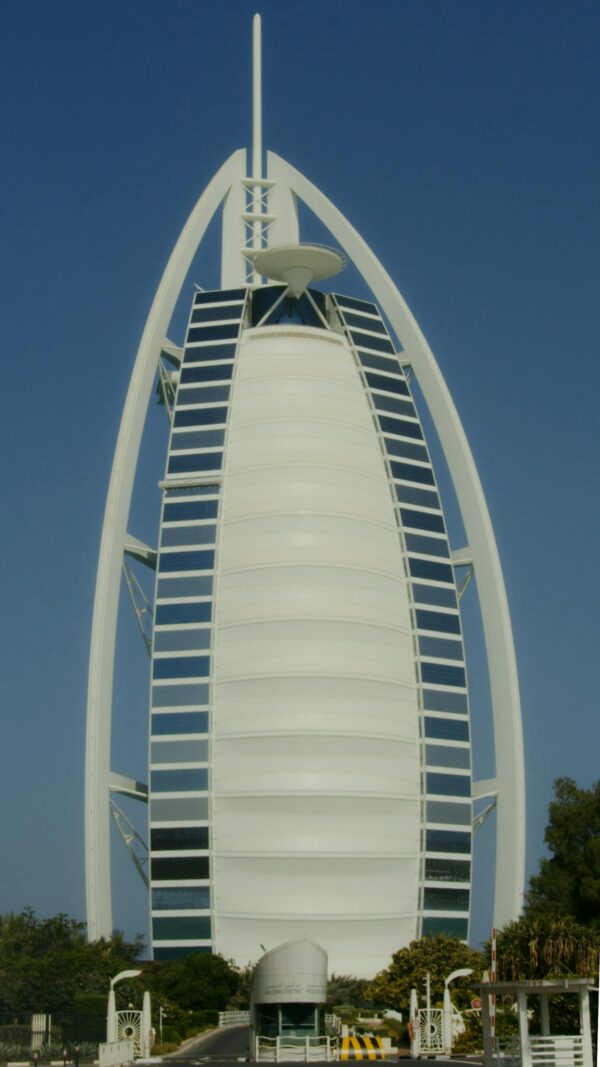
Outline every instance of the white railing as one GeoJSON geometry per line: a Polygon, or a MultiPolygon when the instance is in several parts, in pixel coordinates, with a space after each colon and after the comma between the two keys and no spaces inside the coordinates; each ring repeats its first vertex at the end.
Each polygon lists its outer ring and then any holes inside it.
{"type": "Polygon", "coordinates": [[[534,1036],[530,1037],[531,1059],[533,1067],[583,1067],[584,1061],[583,1037],[579,1035],[549,1035],[547,1036],[534,1036]]]}
{"type": "Polygon", "coordinates": [[[325,1026],[330,1028],[333,1032],[339,1036],[341,1034],[342,1026],[342,1020],[334,1013],[326,1013],[324,1017],[325,1026]]]}
{"type": "Polygon", "coordinates": [[[219,1028],[238,1025],[249,1025],[250,1021],[250,1011],[224,1011],[219,1013],[219,1020],[218,1024],[219,1028]]]}
{"type": "Polygon", "coordinates": [[[286,1036],[268,1037],[257,1035],[255,1041],[255,1060],[262,1062],[287,1062],[291,1061],[314,1062],[322,1062],[337,1059],[338,1045],[337,1038],[324,1035],[297,1037],[286,1036]]]}
{"type": "Polygon", "coordinates": [[[132,1061],[134,1057],[134,1041],[131,1039],[124,1039],[119,1041],[102,1043],[99,1044],[99,1063],[100,1067],[118,1067],[132,1061]]]}

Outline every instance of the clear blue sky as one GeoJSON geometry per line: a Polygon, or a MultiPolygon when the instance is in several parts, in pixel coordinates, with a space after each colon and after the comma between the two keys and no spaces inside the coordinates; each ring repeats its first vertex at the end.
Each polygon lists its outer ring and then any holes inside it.
{"type": "MultiPolygon", "coordinates": [[[[264,0],[264,143],[304,171],[349,216],[396,279],[434,350],[461,414],[484,485],[505,570],[520,670],[528,779],[528,867],[538,866],[553,778],[568,774],[587,787],[598,777],[598,689],[600,576],[597,559],[599,437],[598,424],[600,301],[598,294],[599,203],[600,7],[596,2],[493,0],[333,0],[292,4],[264,0]]],[[[250,142],[250,35],[255,4],[239,0],[24,1],[3,4],[0,70],[2,281],[0,295],[4,354],[2,580],[1,912],[31,904],[43,915],[63,910],[83,919],[83,767],[87,658],[96,564],[105,495],[120,414],[140,333],[168,254],[196,198],[226,155],[250,142]]],[[[124,613],[118,671],[119,724],[115,729],[115,770],[144,776],[145,654],[131,619],[124,613]]],[[[141,485],[134,507],[135,532],[155,541],[164,415],[151,410],[141,485]]],[[[144,896],[121,846],[115,853],[116,923],[130,933],[145,928],[144,896]]],[[[479,649],[473,644],[474,729],[482,744],[475,772],[489,775],[479,649]]],[[[208,253],[195,264],[194,279],[206,287],[218,281],[208,253]]],[[[474,942],[487,935],[490,916],[483,901],[475,914],[474,942]]],[[[483,844],[482,868],[488,867],[489,847],[483,844]]]]}

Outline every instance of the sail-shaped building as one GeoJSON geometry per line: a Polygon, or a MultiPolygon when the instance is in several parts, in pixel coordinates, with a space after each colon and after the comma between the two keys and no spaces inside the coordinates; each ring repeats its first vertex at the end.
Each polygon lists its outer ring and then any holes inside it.
{"type": "Polygon", "coordinates": [[[254,141],[250,171],[244,150],[235,151],[207,186],[174,247],[144,330],[122,419],[109,490],[100,554],[91,648],[87,745],[86,860],[89,935],[96,938],[112,931],[109,830],[111,810],[149,888],[154,958],[164,959],[210,950],[244,963],[289,938],[308,935],[326,947],[332,971],[370,976],[387,964],[391,953],[417,936],[445,932],[468,939],[474,799],[487,800],[475,823],[495,805],[497,841],[495,920],[499,925],[520,913],[524,867],[524,780],[518,683],[508,608],[497,550],[479,478],[452,399],[423,335],[391,278],[349,222],[307,178],[270,151],[263,170],[260,118],[260,25],[255,19],[254,141]],[[150,654],[150,761],[148,786],[110,771],[110,744],[113,667],[122,564],[134,600],[138,594],[131,559],[156,570],[150,654]],[[476,575],[492,696],[496,770],[494,780],[472,781],[468,694],[459,600],[465,573],[476,575]],[[157,378],[171,426],[157,545],[146,545],[128,530],[128,516],[144,419],[157,378]],[[194,255],[210,221],[219,209],[222,213],[222,281],[220,290],[194,292],[183,345],[168,340],[170,319],[194,255]],[[412,387],[415,380],[435,426],[456,492],[468,544],[450,545],[434,469],[412,387]],[[323,223],[342,252],[300,243],[297,202],[303,201],[323,223]],[[119,792],[149,804],[148,848],[114,801],[119,792]],[[373,295],[369,301],[344,292],[344,280],[318,285],[341,269],[346,256],[358,268],[373,295]]]}

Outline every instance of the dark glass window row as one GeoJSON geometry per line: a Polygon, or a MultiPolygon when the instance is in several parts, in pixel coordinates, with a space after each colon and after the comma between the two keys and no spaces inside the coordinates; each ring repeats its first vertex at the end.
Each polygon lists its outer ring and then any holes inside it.
{"type": "MultiPolygon", "coordinates": [[[[409,395],[408,388],[403,378],[397,377],[385,377],[374,372],[368,371],[365,376],[370,388],[398,394],[409,395]]],[[[374,398],[374,403],[378,402],[374,398]]]]}
{"type": "Polygon", "coordinates": [[[427,794],[466,797],[470,797],[471,793],[471,788],[470,777],[467,775],[454,775],[434,772],[426,773],[427,794]]]}
{"type": "Polygon", "coordinates": [[[185,451],[185,450],[209,448],[218,448],[223,446],[225,432],[224,428],[215,430],[193,431],[173,434],[171,438],[171,452],[185,451]]]}
{"type": "Polygon", "coordinates": [[[214,452],[182,454],[173,455],[169,458],[168,469],[168,474],[191,473],[209,471],[217,471],[221,469],[223,455],[221,451],[214,452]]]}
{"type": "Polygon", "coordinates": [[[193,954],[194,955],[201,953],[211,953],[211,946],[194,946],[178,947],[170,946],[168,947],[155,947],[153,951],[153,956],[155,960],[172,960],[185,958],[193,954]]]}
{"type": "Polygon", "coordinates": [[[215,484],[189,485],[174,487],[170,487],[165,490],[165,496],[168,501],[181,498],[188,498],[192,496],[213,496],[218,495],[220,488],[216,482],[215,484]]]}
{"type": "Polygon", "coordinates": [[[412,585],[413,598],[416,603],[428,604],[456,609],[457,605],[455,590],[413,582],[412,585]]]}
{"type": "Polygon", "coordinates": [[[174,503],[166,502],[163,513],[163,523],[167,523],[216,518],[218,510],[218,499],[213,499],[209,500],[196,500],[174,503]]]}
{"type": "Polygon", "coordinates": [[[171,857],[169,858],[152,858],[151,863],[151,876],[153,881],[204,879],[209,878],[209,857],[171,857]]]}
{"type": "Polygon", "coordinates": [[[457,714],[466,714],[468,709],[467,706],[467,695],[464,693],[456,693],[447,691],[423,689],[423,705],[426,710],[446,712],[457,714]]]}
{"type": "Polygon", "coordinates": [[[419,511],[401,508],[400,513],[404,526],[434,532],[445,533],[444,521],[442,515],[419,511]]]}
{"type": "Polygon", "coordinates": [[[433,474],[430,467],[422,467],[395,461],[391,461],[390,466],[395,479],[414,482],[431,485],[435,485],[433,474]]]}
{"type": "MultiPolygon", "coordinates": [[[[151,771],[151,793],[166,792],[181,792],[204,791],[208,790],[208,770],[204,768],[194,768],[190,769],[156,770],[151,771]]],[[[194,877],[181,875],[181,877],[194,877]]]]}
{"type": "Polygon", "coordinates": [[[426,859],[425,872],[425,878],[430,880],[447,881],[469,881],[471,866],[470,862],[443,858],[435,859],[428,857],[426,859]]]}
{"type": "Polygon", "coordinates": [[[202,706],[208,704],[209,696],[209,685],[205,683],[191,683],[193,684],[152,685],[152,708],[195,707],[202,706]]]}
{"type": "Polygon", "coordinates": [[[211,935],[211,920],[209,916],[183,916],[177,917],[154,918],[152,922],[154,940],[182,940],[209,939],[211,935]]]}
{"type": "Polygon", "coordinates": [[[350,332],[354,345],[359,348],[363,348],[372,349],[379,352],[386,353],[395,354],[394,346],[388,337],[377,337],[352,329],[350,332]]]}
{"type": "Polygon", "coordinates": [[[448,558],[450,553],[446,538],[434,538],[419,534],[406,533],[405,538],[407,551],[411,553],[416,553],[426,555],[430,555],[448,558]]]}
{"type": "MultiPolygon", "coordinates": [[[[428,823],[433,824],[441,824],[451,826],[461,826],[470,827],[472,820],[471,805],[468,803],[458,803],[449,801],[433,800],[427,800],[426,809],[426,818],[428,823]]],[[[450,796],[453,794],[443,794],[450,796]]]]}
{"type": "Polygon", "coordinates": [[[194,299],[194,306],[224,302],[243,301],[245,298],[247,290],[244,288],[236,288],[238,289],[209,291],[205,292],[197,292],[194,299]]]}
{"type": "MultiPolygon", "coordinates": [[[[231,379],[233,372],[233,362],[209,364],[196,367],[192,367],[185,369],[181,372],[180,387],[190,383],[195,383],[209,381],[222,381],[231,379]]],[[[187,391],[185,394],[178,391],[178,396],[187,396],[187,391]]]]}
{"type": "Polygon", "coordinates": [[[208,827],[181,827],[176,828],[161,828],[151,829],[150,836],[150,842],[151,851],[207,850],[209,846],[208,839],[208,827]]]}
{"type": "Polygon", "coordinates": [[[391,374],[400,372],[400,365],[396,357],[391,357],[380,356],[360,350],[358,352],[360,361],[363,367],[378,371],[388,372],[391,374]]]}
{"type": "Polygon", "coordinates": [[[416,616],[417,628],[421,630],[425,630],[456,634],[460,634],[460,620],[458,614],[443,613],[425,609],[416,609],[416,616]]]}
{"type": "Polygon", "coordinates": [[[202,628],[167,630],[156,629],[154,636],[154,651],[159,652],[165,652],[200,651],[210,649],[211,643],[211,627],[202,628]]]}
{"type": "Polygon", "coordinates": [[[216,537],[216,527],[211,524],[202,524],[204,525],[180,526],[168,526],[163,529],[161,545],[162,548],[171,547],[209,545],[214,545],[216,537]]]}
{"type": "Polygon", "coordinates": [[[345,322],[348,327],[355,327],[359,329],[373,331],[387,336],[387,331],[383,322],[379,319],[368,320],[361,316],[348,311],[344,311],[344,318],[345,322]]]}
{"type": "MultiPolygon", "coordinates": [[[[177,405],[178,409],[184,406],[215,403],[222,403],[229,400],[230,390],[230,385],[220,385],[216,386],[203,388],[190,388],[178,391],[177,398],[177,405]]],[[[192,425],[197,425],[205,422],[207,420],[203,416],[196,421],[192,421],[192,416],[187,422],[182,418],[178,418],[183,412],[178,411],[175,417],[175,426],[192,425]]]]}
{"type": "Polygon", "coordinates": [[[200,550],[198,551],[168,552],[161,552],[159,556],[159,572],[176,572],[214,569],[214,551],[206,550],[200,550]]]}
{"type": "Polygon", "coordinates": [[[195,369],[191,364],[202,363],[207,363],[235,358],[236,344],[225,343],[227,344],[213,344],[200,347],[188,347],[185,352],[184,359],[184,367],[181,373],[180,383],[194,381],[199,379],[187,375],[195,369]]]}
{"type": "Polygon", "coordinates": [[[189,624],[210,621],[212,616],[212,604],[209,600],[200,602],[187,602],[157,605],[155,615],[156,626],[165,625],[189,624]]]}
{"type": "Polygon", "coordinates": [[[419,650],[421,655],[427,657],[434,657],[443,659],[464,660],[462,642],[459,641],[427,636],[419,636],[419,650]]]}
{"type": "Polygon", "coordinates": [[[197,327],[190,327],[187,338],[187,343],[212,341],[213,340],[237,339],[239,331],[239,326],[237,323],[233,324],[226,323],[219,325],[212,325],[197,327]]]}
{"type": "Polygon", "coordinates": [[[177,910],[208,909],[210,905],[210,886],[183,886],[181,887],[160,887],[152,889],[152,910],[177,910]]]}
{"type": "MultiPolygon", "coordinates": [[[[174,424],[175,427],[182,427],[203,425],[216,424],[226,422],[227,418],[227,407],[219,407],[217,408],[205,408],[201,410],[178,410],[175,415],[174,424]]],[[[229,394],[229,389],[227,386],[227,391],[229,394]]]]}
{"type": "Polygon", "coordinates": [[[185,734],[203,734],[208,733],[208,712],[178,712],[169,714],[153,714],[151,718],[151,731],[153,736],[163,736],[185,734]]]}
{"type": "Polygon", "coordinates": [[[211,574],[191,577],[187,576],[183,577],[177,576],[170,578],[160,578],[157,587],[157,600],[164,599],[196,596],[200,597],[212,595],[214,579],[211,574]]]}
{"type": "Polygon", "coordinates": [[[454,889],[426,887],[424,893],[424,910],[468,911],[469,906],[469,890],[465,889],[454,889]]]}
{"type": "Polygon", "coordinates": [[[396,484],[395,489],[396,496],[399,502],[421,506],[440,510],[440,505],[439,498],[436,492],[411,486],[396,484]]]}
{"type": "Polygon", "coordinates": [[[381,429],[387,432],[391,432],[397,435],[411,438],[417,440],[423,440],[423,434],[420,426],[418,422],[411,422],[401,419],[380,418],[381,429]]]}
{"type": "Polygon", "coordinates": [[[464,668],[441,664],[429,663],[421,663],[421,675],[423,682],[428,682],[434,684],[465,688],[466,684],[466,677],[464,668]]]}
{"type": "MultiPolygon", "coordinates": [[[[425,716],[425,734],[427,739],[434,739],[464,741],[469,741],[469,727],[467,721],[430,717],[432,716],[425,716]]],[[[458,694],[447,694],[453,696],[458,694]]]]}
{"type": "Polygon", "coordinates": [[[422,937],[434,937],[441,934],[464,941],[468,938],[468,918],[442,917],[436,917],[424,916],[422,924],[422,937]]]}
{"type": "Polygon", "coordinates": [[[198,307],[194,309],[192,313],[191,322],[194,324],[213,321],[226,320],[240,320],[243,309],[243,301],[236,304],[198,307]]]}
{"type": "Polygon", "coordinates": [[[427,743],[426,748],[426,762],[429,767],[443,767],[468,770],[470,767],[470,753],[468,748],[450,746],[446,745],[436,745],[427,743]]]}
{"type": "MultiPolygon", "coordinates": [[[[416,418],[417,414],[415,407],[411,400],[407,400],[397,397],[378,394],[373,394],[373,401],[378,412],[390,412],[393,414],[404,415],[416,418]]],[[[390,428],[389,432],[393,433],[396,431],[390,428]]],[[[406,395],[409,395],[408,386],[406,390],[406,395]]],[[[395,423],[390,423],[390,427],[395,425],[395,423]]]]}
{"type": "Polygon", "coordinates": [[[412,577],[430,580],[454,585],[454,578],[453,569],[450,565],[439,563],[438,562],[411,557],[409,559],[409,569],[412,577]]]}
{"type": "Polygon", "coordinates": [[[188,678],[206,676],[210,673],[210,656],[187,656],[185,657],[167,657],[155,659],[153,665],[153,679],[167,679],[188,678]]]}
{"type": "Polygon", "coordinates": [[[352,309],[360,312],[361,311],[379,317],[379,313],[375,304],[352,297],[335,294],[336,301],[341,306],[339,307],[352,309]]]}
{"type": "MultiPolygon", "coordinates": [[[[388,455],[398,456],[406,459],[410,459],[424,462],[428,462],[428,455],[426,447],[412,441],[400,440],[389,438],[384,438],[385,443],[388,455]]],[[[394,420],[384,420],[390,422],[394,420]]]]}
{"type": "Polygon", "coordinates": [[[433,829],[426,830],[426,851],[431,852],[458,853],[471,854],[471,834],[468,832],[433,829]]]}

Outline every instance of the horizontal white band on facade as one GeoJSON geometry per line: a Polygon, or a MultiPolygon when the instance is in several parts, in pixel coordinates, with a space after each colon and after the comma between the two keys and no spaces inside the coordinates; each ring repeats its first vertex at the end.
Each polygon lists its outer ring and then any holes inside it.
{"type": "Polygon", "coordinates": [[[186,949],[189,947],[206,947],[210,948],[212,945],[212,939],[190,939],[186,937],[178,940],[171,939],[169,940],[153,940],[153,945],[155,949],[166,948],[181,948],[186,949]]]}
{"type": "Polygon", "coordinates": [[[320,850],[315,849],[311,850],[306,849],[290,850],[279,849],[274,851],[256,849],[238,850],[219,847],[219,858],[248,859],[260,858],[271,859],[315,859],[348,860],[357,861],[361,865],[372,860],[395,860],[413,863],[415,859],[414,850],[402,852],[393,850],[387,851],[378,850],[368,851],[362,847],[360,851],[360,857],[357,853],[357,849],[334,851],[328,848],[320,850]]]}
{"type": "MultiPolygon", "coordinates": [[[[215,485],[215,489],[221,484],[221,475],[208,475],[210,476],[179,478],[174,476],[158,482],[158,487],[163,490],[168,490],[184,488],[185,489],[190,489],[206,487],[215,485]]],[[[191,493],[189,498],[186,496],[186,500],[191,499],[191,493]]],[[[203,495],[203,499],[207,498],[203,495]]]]}
{"type": "MultiPolygon", "coordinates": [[[[328,798],[345,798],[396,800],[411,802],[417,804],[420,799],[413,793],[377,790],[361,790],[354,788],[331,790],[316,787],[296,788],[279,788],[270,790],[266,789],[251,788],[236,790],[219,790],[216,782],[213,792],[216,799],[260,798],[285,797],[302,797],[306,796],[328,798]]],[[[199,794],[165,794],[161,793],[160,796],[187,796],[199,794]]],[[[443,796],[441,799],[452,799],[443,796]]]]}
{"type": "Polygon", "coordinates": [[[344,336],[328,329],[304,325],[297,327],[289,324],[281,325],[274,324],[269,326],[257,327],[249,327],[242,332],[242,342],[250,341],[255,342],[290,336],[303,341],[312,337],[318,340],[321,344],[326,343],[333,344],[347,350],[347,342],[344,336]]]}
{"type": "Polygon", "coordinates": [[[185,829],[196,828],[201,828],[209,826],[209,821],[207,818],[198,820],[193,818],[188,820],[175,819],[161,820],[151,820],[150,825],[150,829],[161,829],[165,828],[174,829],[181,828],[185,829]]]}
{"type": "MultiPolygon", "coordinates": [[[[455,860],[465,862],[469,862],[471,858],[471,852],[470,849],[464,852],[448,852],[427,850],[424,854],[426,859],[455,860]]],[[[469,837],[471,836],[469,832],[469,837]]]]}
{"type": "Polygon", "coordinates": [[[421,912],[424,918],[464,918],[469,919],[469,911],[464,909],[460,910],[438,909],[425,909],[421,912]]]}
{"type": "Polygon", "coordinates": [[[159,880],[151,879],[151,889],[190,888],[203,888],[210,887],[212,881],[208,878],[201,879],[196,878],[194,879],[171,879],[159,880]]]}
{"type": "Polygon", "coordinates": [[[203,909],[152,909],[151,913],[153,918],[159,918],[163,917],[167,918],[172,917],[182,918],[184,917],[207,916],[211,914],[211,908],[205,908],[203,909]]]}
{"type": "MultiPolygon", "coordinates": [[[[380,740],[402,744],[419,745],[422,739],[414,736],[399,737],[397,734],[376,732],[369,733],[364,730],[359,731],[350,729],[345,730],[329,728],[320,729],[312,727],[273,730],[237,731],[230,733],[223,732],[223,724],[221,724],[220,742],[250,740],[261,738],[297,737],[338,738],[349,738],[355,740],[380,740]]],[[[468,742],[460,744],[469,748],[468,742]]]]}
{"type": "Polygon", "coordinates": [[[375,630],[382,630],[400,635],[404,637],[410,637],[413,632],[411,627],[404,627],[383,621],[361,617],[360,619],[343,614],[329,614],[315,613],[290,615],[289,611],[281,615],[271,611],[267,616],[256,615],[245,617],[242,621],[228,622],[220,622],[219,631],[241,629],[258,624],[266,624],[279,622],[302,623],[339,623],[368,628],[375,630]]]}
{"type": "MultiPolygon", "coordinates": [[[[152,801],[156,801],[164,799],[189,799],[204,798],[209,795],[209,790],[205,789],[203,790],[192,790],[190,791],[184,790],[158,791],[154,790],[151,791],[151,797],[152,801]]],[[[174,767],[171,769],[178,769],[174,767]]]]}
{"type": "MultiPolygon", "coordinates": [[[[447,719],[452,721],[469,723],[469,716],[465,713],[449,712],[433,710],[423,709],[422,714],[427,717],[445,721],[447,719]]],[[[433,687],[427,683],[427,690],[432,689],[436,690],[440,687],[433,687]]],[[[429,738],[425,738],[424,740],[429,740],[429,738]]],[[[438,739],[430,739],[434,741],[438,739]]]]}
{"type": "Polygon", "coordinates": [[[174,763],[171,761],[167,763],[160,763],[152,762],[150,765],[151,770],[175,770],[198,769],[207,769],[209,766],[209,762],[205,760],[198,762],[186,762],[174,763]]]}
{"type": "Polygon", "coordinates": [[[426,878],[423,883],[425,888],[452,890],[463,890],[472,888],[469,880],[465,880],[461,881],[457,880],[440,879],[436,880],[431,878],[426,878]]]}
{"type": "Polygon", "coordinates": [[[372,527],[385,530],[390,532],[397,533],[397,526],[395,521],[377,521],[372,518],[342,510],[334,511],[326,509],[311,507],[310,509],[298,507],[295,503],[289,509],[281,510],[262,510],[254,514],[246,513],[237,517],[229,517],[227,521],[228,528],[251,521],[255,518],[266,519],[283,515],[287,517],[292,516],[305,517],[309,515],[311,519],[318,518],[336,518],[343,517],[349,520],[354,524],[372,527]]]}
{"type": "Polygon", "coordinates": [[[374,921],[383,922],[414,919],[414,912],[343,913],[339,912],[278,912],[269,911],[235,912],[219,909],[218,919],[251,920],[261,922],[265,920],[286,921],[326,921],[334,923],[347,921],[371,923],[374,921]]]}
{"type": "Polygon", "coordinates": [[[211,851],[207,848],[203,849],[197,848],[184,850],[178,849],[168,850],[150,850],[149,854],[152,859],[190,858],[208,858],[211,851]]]}

